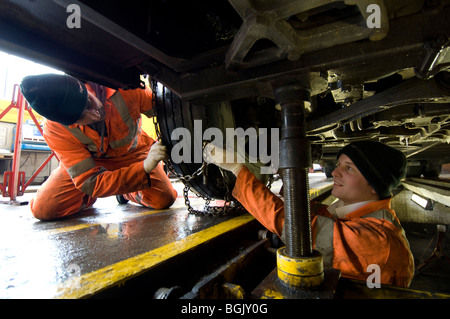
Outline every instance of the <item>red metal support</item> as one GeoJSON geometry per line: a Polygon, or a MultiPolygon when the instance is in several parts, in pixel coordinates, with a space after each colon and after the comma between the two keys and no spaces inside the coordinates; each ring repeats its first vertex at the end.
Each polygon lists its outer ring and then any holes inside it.
{"type": "Polygon", "coordinates": [[[23,121],[25,105],[26,101],[20,93],[20,91],[15,85],[14,90],[15,92],[17,88],[17,102],[16,106],[18,109],[18,118],[16,126],[16,130],[15,139],[13,160],[12,171],[12,178],[10,178],[9,185],[10,186],[9,193],[11,201],[15,201],[17,196],[23,195],[18,192],[19,186],[19,178],[20,160],[22,144],[22,136],[23,138],[22,129],[23,121]]]}
{"type": "Polygon", "coordinates": [[[57,158],[55,153],[52,152],[25,184],[25,173],[20,171],[20,159],[22,144],[22,131],[24,111],[28,111],[28,113],[32,119],[42,136],[43,134],[42,129],[26,100],[21,93],[19,85],[15,83],[13,90],[13,94],[11,103],[0,115],[0,119],[13,108],[18,109],[18,118],[16,128],[12,171],[4,172],[3,183],[1,186],[2,196],[5,197],[10,197],[10,203],[16,203],[16,197],[24,194],[25,190],[54,156],[57,158]]]}

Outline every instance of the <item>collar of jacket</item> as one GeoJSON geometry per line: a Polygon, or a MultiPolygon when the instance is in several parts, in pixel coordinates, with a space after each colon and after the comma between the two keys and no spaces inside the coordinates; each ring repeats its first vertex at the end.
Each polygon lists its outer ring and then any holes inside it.
{"type": "Polygon", "coordinates": [[[364,215],[377,211],[384,209],[389,210],[392,214],[391,203],[391,198],[371,202],[348,214],[346,216],[344,219],[351,219],[363,217],[364,215]]]}
{"type": "MultiPolygon", "coordinates": [[[[117,90],[108,87],[104,87],[106,90],[106,100],[108,100],[116,91],[117,90]]],[[[87,89],[88,90],[95,95],[96,95],[95,91],[90,85],[86,83],[85,85],[87,89]]]]}

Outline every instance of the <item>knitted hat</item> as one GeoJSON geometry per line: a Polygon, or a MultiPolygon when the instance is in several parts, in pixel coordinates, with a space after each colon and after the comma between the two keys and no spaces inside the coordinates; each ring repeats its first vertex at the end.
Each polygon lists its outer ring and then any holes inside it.
{"type": "Polygon", "coordinates": [[[34,110],[47,119],[66,125],[70,125],[79,120],[87,102],[87,90],[84,84],[80,81],[73,77],[68,75],[50,74],[43,74],[24,77],[20,86],[23,95],[34,110]]]}
{"type": "Polygon", "coordinates": [[[402,152],[394,149],[379,142],[369,141],[358,141],[345,146],[337,155],[338,159],[341,154],[345,154],[351,159],[358,169],[377,193],[382,200],[391,196],[391,191],[397,187],[405,176],[406,172],[406,157],[402,152]]]}

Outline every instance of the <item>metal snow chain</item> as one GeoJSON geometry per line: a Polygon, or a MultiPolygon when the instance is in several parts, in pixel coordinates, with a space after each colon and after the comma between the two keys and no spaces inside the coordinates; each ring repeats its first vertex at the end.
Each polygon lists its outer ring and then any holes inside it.
{"type": "MultiPolygon", "coordinates": [[[[184,175],[177,173],[174,169],[170,158],[164,161],[167,166],[170,172],[174,174],[178,178],[182,181],[185,186],[183,190],[183,195],[186,206],[190,214],[205,215],[224,215],[228,213],[232,209],[229,209],[231,203],[225,201],[224,207],[211,207],[210,204],[211,199],[200,195],[196,194],[197,197],[201,197],[205,202],[203,211],[196,210],[192,207],[190,203],[189,196],[190,187],[187,183],[195,178],[206,172],[206,170],[208,163],[203,161],[201,166],[192,174],[188,175],[184,175]]],[[[154,113],[153,122],[158,140],[161,140],[161,135],[158,124],[157,119],[156,102],[156,98],[157,90],[154,90],[152,100],[154,113]]],[[[202,152],[207,143],[208,142],[203,142],[202,148],[202,152]]],[[[157,88],[156,87],[156,82],[154,81],[153,87],[157,88]]],[[[205,176],[204,183],[206,183],[206,174],[205,176]]]]}
{"type": "MultiPolygon", "coordinates": [[[[227,181],[224,182],[227,188],[224,198],[225,198],[225,202],[223,206],[210,206],[211,199],[206,197],[201,196],[196,194],[197,197],[201,197],[205,200],[205,204],[203,210],[196,210],[192,207],[189,198],[190,187],[186,182],[183,190],[183,194],[186,206],[190,214],[201,215],[220,216],[236,214],[240,214],[246,211],[240,203],[231,200],[231,193],[228,187],[227,181]]],[[[201,172],[203,172],[203,168],[206,168],[207,163],[203,162],[201,172]]],[[[225,175],[220,167],[219,169],[225,180],[225,175]]]]}
{"type": "MultiPolygon", "coordinates": [[[[231,200],[231,193],[228,187],[227,178],[220,166],[219,169],[224,179],[227,189],[224,206],[219,207],[217,206],[210,206],[210,198],[195,194],[197,197],[201,197],[205,202],[203,211],[194,209],[191,205],[189,198],[190,187],[187,183],[204,173],[204,183],[206,183],[206,171],[208,163],[203,161],[201,166],[192,174],[188,175],[182,175],[175,171],[170,158],[164,161],[170,172],[182,181],[185,186],[183,190],[183,195],[186,206],[190,214],[219,216],[220,215],[227,215],[235,213],[242,213],[246,211],[244,207],[239,202],[231,200]]],[[[152,100],[154,113],[153,122],[158,141],[162,139],[157,120],[156,101],[157,89],[153,93],[152,100]]],[[[270,189],[273,179],[272,175],[267,186],[270,189]]],[[[202,153],[204,148],[208,142],[204,140],[202,147],[202,153]]],[[[157,82],[153,80],[153,87],[156,88],[157,82]]]]}

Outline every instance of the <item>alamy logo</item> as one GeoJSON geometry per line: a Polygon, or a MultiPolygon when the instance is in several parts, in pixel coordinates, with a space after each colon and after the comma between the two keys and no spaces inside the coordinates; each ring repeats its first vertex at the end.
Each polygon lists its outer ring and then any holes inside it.
{"type": "Polygon", "coordinates": [[[367,287],[371,289],[374,288],[381,288],[381,270],[379,265],[375,264],[369,264],[365,272],[372,273],[367,277],[366,282],[367,287]]]}
{"type": "Polygon", "coordinates": [[[371,4],[367,6],[366,11],[368,13],[372,13],[367,17],[366,21],[367,27],[372,29],[375,28],[381,28],[381,10],[379,5],[375,4],[371,4]]]}
{"type": "MultiPolygon", "coordinates": [[[[75,4],[71,4],[67,6],[66,12],[70,14],[66,20],[67,27],[71,29],[76,28],[81,28],[81,9],[79,5],[75,4]]],[[[379,5],[375,4],[371,4],[366,7],[366,12],[371,14],[366,18],[366,23],[368,28],[381,28],[381,9],[379,5]]]]}
{"type": "Polygon", "coordinates": [[[226,163],[243,163],[246,161],[250,163],[260,163],[264,165],[260,169],[261,174],[273,174],[278,170],[279,160],[279,128],[271,128],[269,133],[269,129],[265,128],[256,129],[252,127],[245,130],[242,128],[226,128],[224,140],[223,132],[218,128],[211,127],[203,131],[201,120],[194,120],[194,125],[193,136],[187,128],[177,128],[172,131],[171,136],[172,141],[179,141],[173,147],[171,153],[171,158],[173,162],[177,164],[184,163],[202,163],[203,151],[203,141],[209,141],[217,147],[223,148],[225,140],[225,146],[227,150],[237,154],[237,159],[232,156],[233,158],[226,157],[226,163]]]}
{"type": "Polygon", "coordinates": [[[80,28],[81,28],[81,9],[79,5],[75,4],[71,4],[67,6],[66,12],[71,14],[67,17],[66,22],[66,24],[69,29],[80,28]]]}

